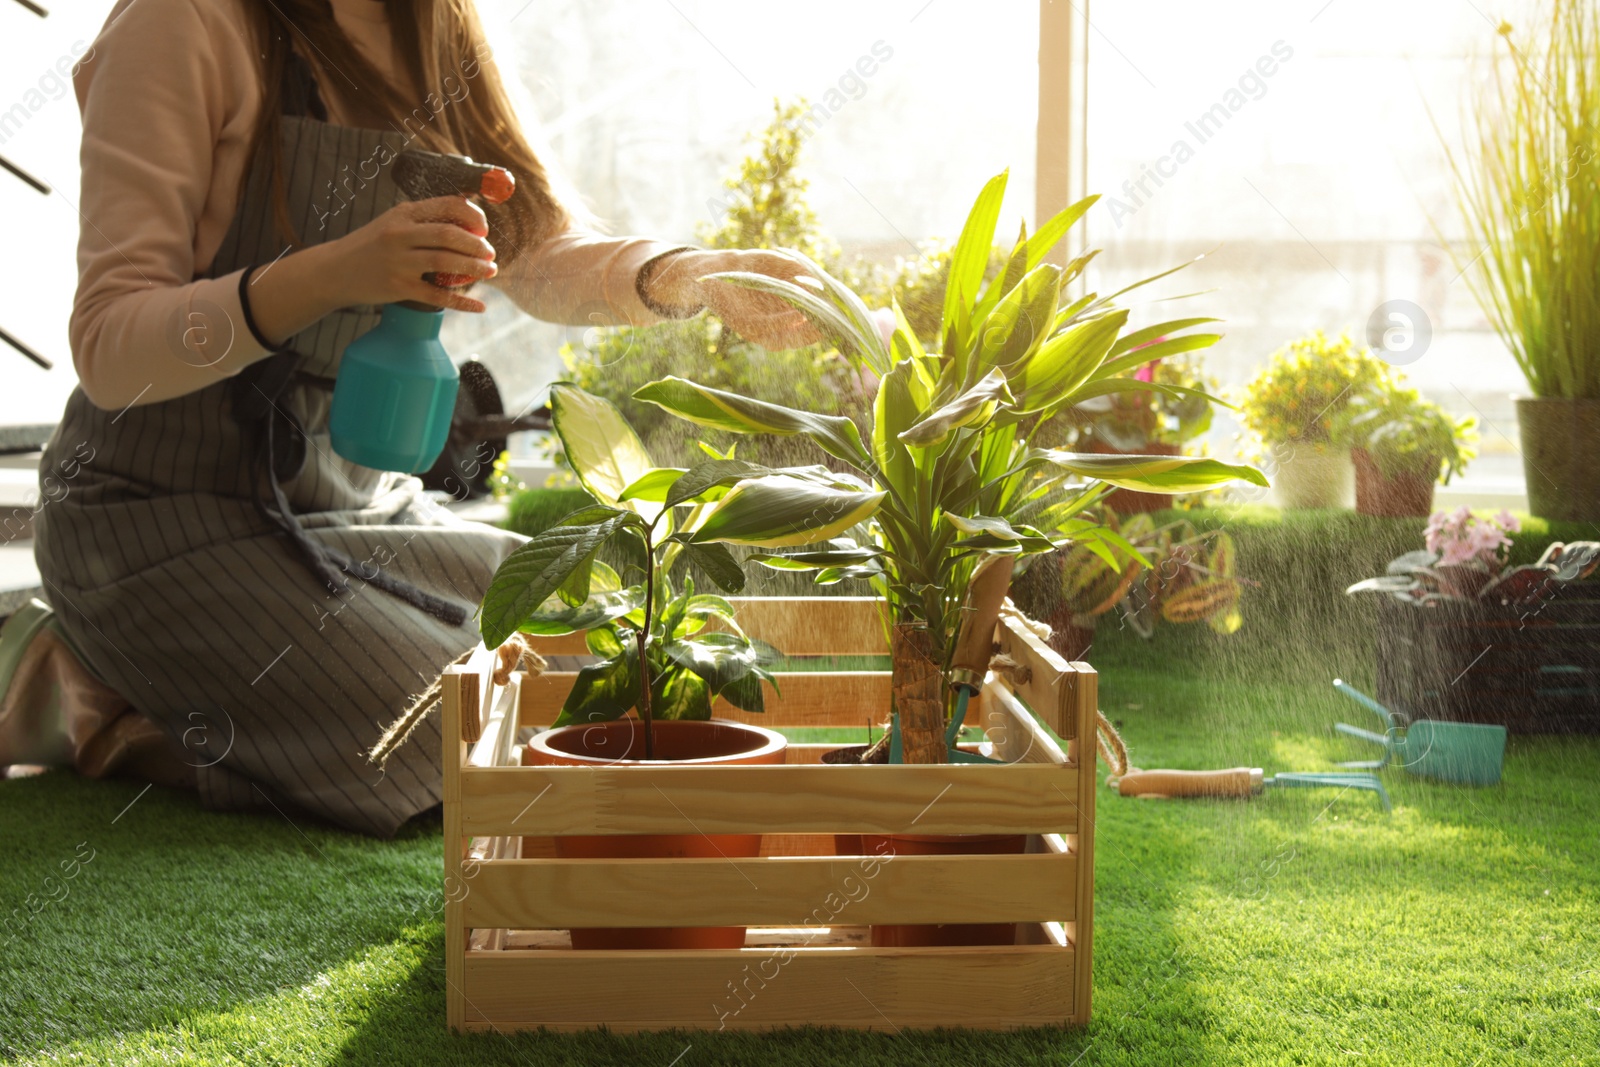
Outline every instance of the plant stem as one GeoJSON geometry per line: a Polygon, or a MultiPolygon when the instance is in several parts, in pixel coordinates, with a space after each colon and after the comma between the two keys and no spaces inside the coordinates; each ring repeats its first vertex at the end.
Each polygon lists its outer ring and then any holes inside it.
{"type": "Polygon", "coordinates": [[[648,643],[654,616],[654,566],[653,546],[647,533],[645,537],[646,560],[644,620],[637,637],[639,663],[640,691],[638,706],[644,729],[645,750],[644,759],[649,760],[654,758],[651,698],[652,681],[648,657],[648,643]]]}

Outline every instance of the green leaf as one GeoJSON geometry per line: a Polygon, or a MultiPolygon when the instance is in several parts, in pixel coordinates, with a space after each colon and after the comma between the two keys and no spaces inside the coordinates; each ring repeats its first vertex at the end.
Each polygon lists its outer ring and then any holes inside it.
{"type": "Polygon", "coordinates": [[[874,402],[874,415],[871,436],[874,460],[878,466],[880,479],[892,487],[901,497],[910,497],[916,477],[916,464],[899,435],[914,424],[928,408],[931,398],[931,384],[916,359],[902,359],[880,380],[874,402]]]}
{"type": "Polygon", "coordinates": [[[705,622],[714,618],[720,620],[736,632],[740,632],[735,617],[735,610],[730,602],[721,597],[710,594],[697,594],[688,598],[686,606],[686,618],[705,622]]]}
{"type": "MultiPolygon", "coordinates": [[[[887,367],[887,357],[882,345],[882,341],[870,319],[865,324],[855,321],[849,309],[842,309],[827,291],[819,277],[818,284],[824,291],[820,293],[803,285],[762,274],[743,272],[709,274],[707,278],[777,296],[807,316],[820,332],[861,358],[868,365],[881,364],[887,367]]],[[[813,263],[811,268],[820,276],[826,274],[813,263]]]]}
{"type": "Polygon", "coordinates": [[[996,368],[1004,370],[1019,365],[1046,340],[1052,328],[1059,295],[1060,268],[1050,264],[1044,264],[1033,269],[999,301],[992,312],[976,326],[977,334],[976,355],[967,370],[967,378],[974,379],[996,368]]]}
{"type": "Polygon", "coordinates": [[[1104,378],[1144,365],[1153,361],[1184,352],[1200,350],[1213,346],[1222,339],[1222,335],[1215,333],[1196,333],[1169,338],[1165,340],[1148,344],[1142,348],[1117,355],[1117,349],[1122,347],[1121,340],[1111,353],[1114,358],[1108,358],[1096,373],[1095,378],[1104,378]]]}
{"type": "Polygon", "coordinates": [[[771,469],[762,465],[736,460],[714,460],[691,467],[664,498],[667,506],[671,507],[694,500],[710,489],[721,486],[729,486],[742,479],[772,473],[771,469]]]}
{"type": "Polygon", "coordinates": [[[959,359],[958,351],[952,349],[949,340],[953,334],[957,349],[964,350],[969,339],[963,335],[971,324],[963,322],[963,314],[975,300],[988,262],[1009,173],[1004,171],[988,181],[975,201],[952,253],[941,318],[941,337],[946,339],[946,354],[959,359]]]}
{"type": "MultiPolygon", "coordinates": [[[[607,505],[618,505],[625,489],[655,466],[637,435],[614,405],[567,382],[556,382],[550,389],[551,421],[568,461],[585,489],[598,501],[607,505]]],[[[634,510],[653,518],[655,512],[630,505],[634,510]]]]}
{"type": "Polygon", "coordinates": [[[813,414],[771,404],[707,387],[673,376],[647,384],[633,394],[635,399],[655,404],[667,411],[700,425],[745,434],[768,433],[781,436],[802,434],[812,439],[827,453],[863,469],[871,466],[855,424],[847,417],[813,414]]]}
{"type": "Polygon", "coordinates": [[[671,489],[686,472],[686,468],[675,468],[667,467],[650,470],[628,485],[619,496],[619,502],[636,499],[659,503],[666,500],[671,489]]]}
{"type": "Polygon", "coordinates": [[[581,668],[559,715],[551,726],[594,723],[614,720],[623,716],[637,705],[641,689],[636,641],[624,641],[620,654],[613,658],[581,668]]]}
{"type": "Polygon", "coordinates": [[[986,516],[967,518],[946,512],[944,517],[954,528],[969,536],[955,543],[963,547],[990,549],[994,548],[1017,547],[1027,552],[1043,552],[1058,547],[1057,543],[1034,527],[1020,524],[1014,526],[1003,518],[986,516]]]}
{"type": "Polygon", "coordinates": [[[811,570],[823,567],[860,564],[881,558],[885,555],[883,550],[875,546],[861,546],[849,539],[836,539],[828,543],[829,547],[819,550],[780,554],[774,553],[757,553],[749,557],[751,561],[765,564],[774,569],[787,570],[811,570]]]}
{"type": "Polygon", "coordinates": [[[581,631],[602,632],[594,629],[614,619],[620,618],[641,607],[644,601],[643,586],[635,586],[624,590],[592,591],[588,599],[576,607],[569,607],[557,599],[548,601],[537,611],[523,620],[518,629],[523,633],[545,636],[557,636],[581,631]]]}
{"type": "Polygon", "coordinates": [[[821,586],[829,586],[844,580],[853,579],[867,580],[884,575],[882,569],[875,566],[846,566],[844,567],[828,567],[820,569],[815,577],[814,584],[821,586]]]}
{"type": "Polygon", "coordinates": [[[498,568],[484,597],[480,617],[480,632],[487,648],[497,648],[549,599],[567,580],[573,571],[606,541],[625,526],[639,523],[638,516],[612,509],[610,517],[589,525],[558,525],[537,535],[508,555],[498,568]]]}
{"type": "Polygon", "coordinates": [[[1182,331],[1196,326],[1222,321],[1212,317],[1192,317],[1163,322],[1129,333],[1120,338],[1111,351],[1111,357],[1117,357],[1163,338],[1171,338],[1182,331]]]}
{"type": "Polygon", "coordinates": [[[1099,195],[1095,194],[1081,199],[1059,212],[1040,227],[1027,243],[1027,268],[1030,269],[1043,261],[1071,228],[1100,199],[1099,195]]]}
{"type": "Polygon", "coordinates": [[[652,718],[676,721],[688,720],[703,721],[711,718],[711,691],[706,681],[691,671],[680,669],[669,669],[661,672],[652,684],[652,718]]]}
{"type": "MultiPolygon", "coordinates": [[[[618,634],[615,626],[605,625],[593,629],[585,635],[585,643],[591,654],[607,659],[622,655],[624,646],[622,638],[618,634]]],[[[642,587],[638,587],[642,604],[642,587]]]]}
{"type": "Polygon", "coordinates": [[[908,445],[919,447],[932,447],[943,443],[955,430],[965,427],[981,427],[991,419],[999,407],[1012,405],[1013,399],[1005,374],[998,368],[988,372],[982,380],[898,435],[900,441],[908,445]]]}
{"type": "Polygon", "coordinates": [[[1035,449],[1032,456],[1077,475],[1109,483],[1118,487],[1140,491],[1173,494],[1204,491],[1232,481],[1244,481],[1264,487],[1270,485],[1262,472],[1250,466],[1226,464],[1211,458],[1177,456],[1111,456],[1079,454],[1055,450],[1035,449]]]}
{"type": "Polygon", "coordinates": [[[783,547],[809,544],[830,539],[869,517],[887,494],[835,489],[789,475],[776,475],[738,482],[705,516],[698,528],[683,535],[688,543],[722,542],[763,547],[783,547]]]}
{"type": "Polygon", "coordinates": [[[574,568],[567,578],[557,589],[557,598],[569,607],[575,608],[585,603],[590,595],[591,577],[596,554],[592,552],[574,568]]]}
{"type": "Polygon", "coordinates": [[[1071,399],[1102,363],[1127,320],[1128,312],[1124,309],[1074,326],[1052,337],[1022,369],[1017,385],[1020,396],[1018,411],[1028,413],[1044,411],[1071,399]]]}
{"type": "Polygon", "coordinates": [[[689,542],[684,546],[689,558],[700,567],[719,588],[728,593],[737,593],[743,590],[746,579],[740,564],[725,544],[689,542]]]}
{"type": "MultiPolygon", "coordinates": [[[[763,643],[752,641],[740,635],[720,632],[707,632],[687,639],[672,641],[665,645],[665,653],[674,664],[704,679],[712,696],[727,695],[725,691],[776,658],[776,651],[763,643]]],[[[743,710],[762,710],[759,706],[753,708],[734,703],[743,710]]],[[[755,703],[760,704],[759,686],[756,686],[755,703]]]]}

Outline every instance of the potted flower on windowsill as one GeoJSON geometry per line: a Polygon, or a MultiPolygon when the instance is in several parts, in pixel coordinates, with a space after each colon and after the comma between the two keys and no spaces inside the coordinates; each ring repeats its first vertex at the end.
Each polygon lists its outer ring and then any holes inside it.
{"type": "MultiPolygon", "coordinates": [[[[740,591],[745,579],[728,543],[775,548],[827,541],[873,511],[883,494],[823,467],[774,469],[716,458],[687,469],[655,467],[637,436],[613,405],[570,384],[558,383],[551,390],[552,423],[570,465],[595,503],[574,511],[506,556],[484,596],[479,625],[485,646],[495,649],[517,631],[548,636],[586,631],[589,651],[601,659],[581,670],[552,729],[536,735],[524,755],[527,762],[546,765],[635,766],[661,762],[782,763],[787,740],[775,731],[711,717],[718,697],[746,712],[760,712],[774,651],[740,632],[729,601],[698,591],[679,571],[691,559],[726,592],[740,591]],[[640,564],[621,576],[597,558],[611,541],[630,543],[640,564]]],[[[649,835],[557,838],[559,857],[752,856],[759,854],[761,836],[649,835]]],[[[666,928],[646,930],[573,930],[574,947],[741,947],[744,933],[740,928],[666,928]]]]}
{"type": "Polygon", "coordinates": [[[1529,502],[1533,513],[1553,520],[1600,521],[1600,395],[1600,231],[1600,123],[1600,19],[1591,0],[1550,0],[1536,35],[1519,34],[1508,22],[1500,25],[1507,53],[1495,56],[1494,79],[1479,82],[1464,156],[1450,155],[1467,241],[1448,243],[1479,304],[1522,370],[1532,395],[1516,400],[1529,502]]]}
{"type": "Polygon", "coordinates": [[[1348,445],[1337,433],[1343,405],[1381,383],[1387,366],[1345,336],[1330,340],[1319,330],[1274,353],[1265,369],[1247,385],[1240,409],[1241,421],[1263,444],[1270,457],[1280,506],[1293,509],[1348,507],[1353,495],[1353,477],[1348,445]]]}
{"type": "Polygon", "coordinates": [[[1422,399],[1416,389],[1404,386],[1398,376],[1381,383],[1374,391],[1353,397],[1341,416],[1339,435],[1352,444],[1357,512],[1379,517],[1425,517],[1431,514],[1435,483],[1446,484],[1476,455],[1476,418],[1454,418],[1433,402],[1422,399]]]}
{"type": "MultiPolygon", "coordinates": [[[[1135,380],[1196,390],[1175,395],[1149,390],[1095,397],[1077,406],[1070,414],[1079,424],[1078,449],[1099,454],[1183,455],[1185,445],[1206,433],[1213,421],[1213,406],[1207,395],[1218,392],[1218,382],[1204,372],[1202,355],[1196,349],[1215,343],[1220,334],[1194,333],[1172,338],[1161,337],[1135,350],[1150,356],[1150,360],[1133,374],[1135,380]]],[[[1117,488],[1104,499],[1107,506],[1124,515],[1155,510],[1169,506],[1170,496],[1117,488]]],[[[1186,327],[1217,321],[1209,318],[1181,320],[1186,327]]]]}

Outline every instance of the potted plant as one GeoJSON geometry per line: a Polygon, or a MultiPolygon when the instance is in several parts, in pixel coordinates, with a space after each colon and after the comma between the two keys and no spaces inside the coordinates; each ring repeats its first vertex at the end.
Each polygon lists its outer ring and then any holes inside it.
{"type": "Polygon", "coordinates": [[[822,550],[754,557],[774,567],[818,569],[819,581],[866,577],[885,598],[890,615],[893,716],[906,762],[945,762],[948,757],[947,731],[957,700],[947,679],[968,586],[976,564],[985,554],[1031,555],[1075,541],[1128,548],[1120,535],[1080,513],[1114,487],[1168,493],[1200,491],[1239,479],[1267,484],[1260,471],[1207,458],[1087,455],[1037,446],[1035,436],[1055,415],[1094,396],[1151,390],[1177,396],[1194,390],[1135,380],[1124,375],[1190,341],[1180,319],[1128,332],[1129,310],[1116,301],[1151,277],[1107,296],[1065,296],[1093,254],[1058,267],[1044,259],[1096,199],[1087,197],[1016,241],[1002,273],[983,283],[1006,180],[1004,172],[984,186],[953,250],[941,321],[941,352],[927,352],[896,305],[890,322],[870,312],[855,293],[797,252],[811,277],[795,283],[746,274],[721,275],[731,282],[777,295],[807,315],[857,368],[878,380],[868,433],[847,419],[787,409],[672,376],[645,386],[634,395],[700,425],[746,434],[802,436],[875,489],[870,538],[838,539],[822,550]]]}
{"type": "Polygon", "coordinates": [[[1148,514],[1139,514],[1123,521],[1109,508],[1102,521],[1122,536],[1135,551],[1112,547],[1110,561],[1084,545],[1075,544],[1033,560],[1016,584],[1014,596],[1018,609],[1051,625],[1050,645],[1068,662],[1085,659],[1100,620],[1115,610],[1140,637],[1151,638],[1157,625],[1205,622],[1219,636],[1236,632],[1243,623],[1238,606],[1245,581],[1237,576],[1237,553],[1232,537],[1224,530],[1198,532],[1192,523],[1182,520],[1158,526],[1148,514]]]}
{"type": "MultiPolygon", "coordinates": [[[[786,740],[774,731],[712,718],[712,704],[719,697],[744,711],[761,712],[768,665],[777,653],[741,633],[728,600],[696,591],[678,572],[691,559],[725,591],[738,592],[745,578],[727,543],[780,547],[827,540],[863,519],[883,494],[821,467],[774,469],[714,458],[689,469],[655,467],[640,441],[613,405],[564,382],[551,389],[552,426],[577,477],[593,499],[514,550],[500,565],[484,597],[479,625],[486,647],[496,648],[516,632],[550,635],[587,631],[587,645],[599,661],[581,669],[557,721],[529,743],[524,760],[537,764],[633,766],[666,761],[705,763],[782,763],[786,740]],[[638,563],[621,576],[596,557],[611,541],[629,542],[638,563]]],[[[757,856],[760,835],[709,838],[693,834],[558,838],[557,855],[578,857],[757,856]]],[[[740,928],[666,928],[655,930],[573,930],[574,947],[740,947],[745,933],[740,928]]]]}
{"type": "Polygon", "coordinates": [[[1427,517],[1431,512],[1435,482],[1446,485],[1475,456],[1476,418],[1455,418],[1394,376],[1381,381],[1373,391],[1353,397],[1342,413],[1340,435],[1350,443],[1355,475],[1356,510],[1362,514],[1384,517],[1427,517]]]}
{"type": "Polygon", "coordinates": [[[1380,383],[1387,366],[1343,335],[1334,341],[1319,331],[1294,341],[1271,356],[1268,365],[1247,385],[1240,409],[1241,420],[1275,459],[1274,482],[1280,504],[1286,508],[1330,508],[1348,506],[1352,495],[1352,470],[1347,443],[1337,435],[1342,406],[1380,383]]]}
{"type": "MultiPolygon", "coordinates": [[[[1091,398],[1076,407],[1071,414],[1080,423],[1078,442],[1080,449],[1103,454],[1181,455],[1185,445],[1207,432],[1213,421],[1213,406],[1207,394],[1218,392],[1218,382],[1204,372],[1203,357],[1198,351],[1180,351],[1165,358],[1155,358],[1134,372],[1134,379],[1195,390],[1175,395],[1151,391],[1139,391],[1091,398]]],[[[1105,498],[1106,505],[1122,515],[1150,511],[1169,506],[1169,496],[1117,488],[1105,498]]],[[[1195,346],[1213,343],[1220,335],[1188,334],[1180,342],[1195,346]]],[[[1188,325],[1196,325],[1216,320],[1194,319],[1188,325]]]]}
{"type": "Polygon", "coordinates": [[[1452,247],[1477,299],[1524,374],[1532,395],[1516,401],[1530,509],[1549,519],[1588,521],[1600,520],[1600,467],[1593,458],[1600,449],[1600,289],[1600,183],[1595,180],[1600,140],[1600,21],[1590,0],[1551,0],[1537,34],[1519,35],[1508,22],[1498,27],[1507,53],[1496,58],[1494,79],[1478,91],[1465,156],[1450,155],[1467,241],[1452,247]]]}
{"type": "Polygon", "coordinates": [[[1534,565],[1507,567],[1507,550],[1521,523],[1507,512],[1481,517],[1463,507],[1431,516],[1425,531],[1425,549],[1403,554],[1388,565],[1386,574],[1350,585],[1348,594],[1378,593],[1378,698],[1386,705],[1409,716],[1497,723],[1518,731],[1559,731],[1600,728],[1600,590],[1588,578],[1600,563],[1600,542],[1553,543],[1534,565]]]}

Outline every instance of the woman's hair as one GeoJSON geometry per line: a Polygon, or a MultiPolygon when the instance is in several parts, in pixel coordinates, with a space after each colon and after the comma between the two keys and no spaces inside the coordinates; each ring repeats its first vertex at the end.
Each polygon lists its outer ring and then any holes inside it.
{"type": "Polygon", "coordinates": [[[336,23],[329,0],[244,0],[254,23],[264,89],[264,107],[254,135],[254,154],[265,153],[271,165],[275,219],[286,240],[298,246],[301,242],[290,220],[283,174],[279,94],[292,42],[319,72],[320,84],[333,88],[350,121],[367,127],[403,130],[427,150],[468,155],[479,161],[505,167],[516,176],[515,194],[501,205],[484,205],[499,264],[504,268],[526,249],[564,228],[571,218],[552,190],[552,182],[522,130],[487,42],[474,0],[387,0],[396,67],[417,87],[417,97],[392,84],[362,54],[336,23]]]}

